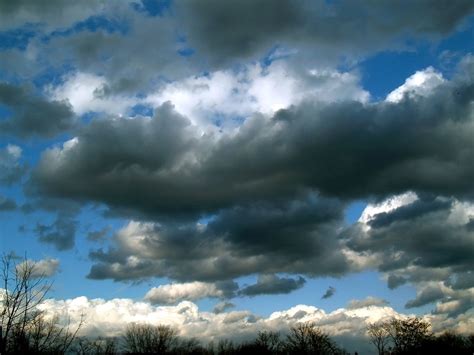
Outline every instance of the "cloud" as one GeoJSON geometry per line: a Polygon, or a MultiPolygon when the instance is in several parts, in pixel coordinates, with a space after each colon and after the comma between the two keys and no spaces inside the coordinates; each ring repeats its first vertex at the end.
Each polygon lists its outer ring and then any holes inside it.
{"type": "Polygon", "coordinates": [[[19,181],[22,177],[26,171],[26,166],[21,163],[20,159],[22,155],[22,150],[20,146],[9,144],[5,147],[0,149],[0,184],[10,185],[19,181]]]}
{"type": "Polygon", "coordinates": [[[174,304],[185,300],[188,301],[193,301],[205,298],[220,298],[222,299],[232,297],[238,286],[234,281],[225,282],[209,283],[195,281],[197,282],[182,283],[178,283],[163,285],[150,289],[145,296],[144,299],[152,304],[165,304],[163,305],[174,304]]]}
{"type": "Polygon", "coordinates": [[[72,328],[79,323],[81,315],[85,317],[83,327],[79,330],[79,335],[99,336],[120,336],[128,324],[134,323],[163,324],[169,325],[177,329],[181,337],[197,337],[205,344],[210,341],[217,341],[221,339],[228,339],[238,342],[253,339],[258,331],[270,330],[279,332],[284,335],[288,333],[289,328],[299,322],[314,322],[338,341],[341,345],[346,346],[352,338],[351,347],[359,351],[370,349],[370,342],[366,335],[366,327],[369,323],[395,316],[402,316],[390,307],[374,307],[355,310],[340,309],[330,313],[312,306],[298,305],[289,309],[276,312],[267,317],[262,317],[247,311],[234,311],[218,313],[201,311],[194,303],[185,301],[173,306],[153,306],[148,303],[136,302],[130,299],[116,299],[108,300],[79,297],[74,299],[60,300],[49,299],[40,307],[47,315],[58,314],[61,322],[70,320],[72,328]]]}
{"type": "Polygon", "coordinates": [[[347,309],[351,310],[352,309],[357,309],[374,306],[381,307],[388,306],[389,302],[383,299],[375,297],[369,296],[368,297],[362,300],[352,300],[348,303],[347,308],[347,309]]]}
{"type": "Polygon", "coordinates": [[[205,131],[214,130],[228,130],[237,129],[240,125],[242,120],[256,113],[272,115],[277,111],[310,99],[319,102],[335,102],[347,100],[366,102],[369,98],[369,94],[359,86],[359,76],[350,72],[341,72],[334,70],[318,70],[314,69],[302,70],[296,70],[285,62],[278,61],[266,66],[258,63],[244,66],[239,70],[220,70],[205,74],[191,77],[167,84],[155,93],[151,93],[143,101],[157,106],[167,101],[172,102],[176,111],[189,118],[191,122],[205,131]]]}
{"type": "Polygon", "coordinates": [[[105,227],[99,230],[89,232],[87,235],[87,239],[91,241],[99,241],[105,239],[110,232],[111,230],[112,229],[108,226],[105,227]]]}
{"type": "Polygon", "coordinates": [[[3,104],[10,112],[6,119],[0,120],[0,128],[4,134],[14,135],[23,138],[38,137],[47,138],[51,138],[62,132],[72,129],[75,125],[75,117],[69,104],[64,101],[50,101],[45,98],[35,94],[29,89],[25,87],[17,86],[6,83],[0,83],[0,104],[3,104]]]}
{"type": "Polygon", "coordinates": [[[330,286],[326,291],[321,298],[323,299],[327,299],[331,297],[335,294],[336,290],[334,287],[330,286]]]}
{"type": "Polygon", "coordinates": [[[39,223],[38,222],[34,230],[38,237],[39,241],[43,243],[52,244],[57,250],[62,251],[69,250],[73,248],[75,244],[75,235],[77,227],[77,222],[67,213],[58,213],[56,220],[50,225],[39,223]]]}
{"type": "Polygon", "coordinates": [[[321,57],[326,59],[349,54],[355,56],[403,43],[403,36],[408,34],[415,38],[432,38],[453,31],[461,21],[473,11],[472,1],[460,1],[455,7],[451,7],[448,1],[428,1],[395,5],[389,1],[373,2],[364,0],[330,3],[323,1],[304,2],[280,1],[275,8],[268,0],[233,2],[223,2],[210,0],[197,4],[191,3],[177,4],[177,13],[184,18],[184,28],[190,45],[216,65],[223,65],[239,60],[260,57],[271,51],[276,44],[286,48],[296,48],[301,52],[308,51],[312,56],[313,61],[321,57]],[[390,18],[389,24],[385,19],[390,18]]]}
{"type": "Polygon", "coordinates": [[[310,275],[337,275],[345,272],[348,267],[345,257],[340,250],[336,233],[336,226],[342,218],[342,206],[332,201],[313,196],[308,198],[275,204],[262,203],[253,205],[239,206],[216,215],[204,226],[198,223],[147,223],[132,221],[114,236],[111,247],[107,250],[99,249],[91,252],[90,256],[95,262],[88,276],[93,279],[136,280],[157,276],[162,276],[182,281],[219,281],[256,273],[272,274],[276,272],[303,273],[310,275]]]}
{"type": "Polygon", "coordinates": [[[290,278],[281,278],[276,275],[269,274],[271,275],[259,275],[258,279],[256,284],[250,285],[243,288],[239,291],[239,295],[250,296],[250,297],[254,296],[266,294],[287,294],[304,286],[306,282],[305,278],[300,277],[296,279],[290,278]]]}
{"type": "Polygon", "coordinates": [[[432,90],[443,83],[444,81],[442,74],[436,71],[431,67],[429,67],[424,70],[418,71],[404,81],[406,82],[399,87],[388,94],[386,100],[390,102],[400,102],[405,96],[412,97],[416,97],[416,95],[426,96],[430,94],[432,90]]]}
{"type": "Polygon", "coordinates": [[[54,276],[59,270],[60,263],[58,259],[48,258],[50,259],[43,259],[38,261],[32,260],[27,260],[17,265],[17,269],[21,269],[25,267],[32,269],[31,276],[33,278],[41,278],[54,276]]]}
{"type": "Polygon", "coordinates": [[[11,211],[15,210],[17,207],[17,205],[15,201],[11,199],[0,195],[0,212],[11,211]]]}
{"type": "Polygon", "coordinates": [[[442,288],[435,286],[431,286],[424,288],[421,292],[417,294],[416,298],[407,302],[405,306],[407,308],[413,308],[422,306],[433,302],[441,299],[446,295],[442,288]]]}
{"type": "Polygon", "coordinates": [[[235,307],[235,305],[234,304],[230,302],[224,301],[225,302],[221,302],[215,305],[213,309],[213,313],[218,314],[222,313],[230,309],[235,307]]]}
{"type": "MultiPolygon", "coordinates": [[[[257,115],[246,120],[234,134],[201,134],[189,120],[176,112],[170,103],[165,103],[157,109],[153,118],[122,118],[95,120],[78,132],[74,145],[46,150],[33,174],[32,185],[44,194],[73,199],[101,202],[114,209],[148,214],[173,216],[190,213],[196,216],[213,213],[249,201],[288,199],[303,191],[312,190],[340,199],[383,198],[408,191],[465,198],[474,194],[470,181],[474,178],[472,155],[464,154],[473,134],[472,109],[473,84],[466,75],[441,84],[425,97],[406,98],[403,102],[395,103],[380,102],[371,104],[349,101],[324,104],[305,102],[277,112],[272,118],[257,115]],[[128,192],[121,187],[130,183],[136,187],[128,192]]],[[[466,64],[464,71],[471,74],[473,68],[466,64]]]]}
{"type": "MultiPolygon", "coordinates": [[[[284,336],[292,326],[302,322],[313,322],[348,350],[355,350],[369,354],[375,352],[366,333],[367,325],[395,317],[399,318],[411,315],[396,312],[392,307],[373,305],[349,309],[341,308],[329,313],[316,307],[305,305],[297,305],[289,309],[277,311],[265,318],[247,311],[235,311],[215,313],[200,310],[196,304],[186,301],[173,306],[154,306],[148,303],[134,301],[130,299],[89,299],[84,296],[72,299],[63,300],[47,299],[40,308],[48,315],[58,314],[60,321],[70,321],[72,329],[85,317],[79,335],[94,336],[120,336],[130,323],[164,324],[176,328],[180,336],[198,338],[205,344],[210,341],[217,341],[221,339],[228,339],[239,342],[253,339],[259,330],[277,331],[284,336]]],[[[432,325],[433,331],[440,332],[450,329],[466,334],[471,332],[473,322],[472,310],[449,318],[446,313],[435,314],[424,316],[432,325]]]]}

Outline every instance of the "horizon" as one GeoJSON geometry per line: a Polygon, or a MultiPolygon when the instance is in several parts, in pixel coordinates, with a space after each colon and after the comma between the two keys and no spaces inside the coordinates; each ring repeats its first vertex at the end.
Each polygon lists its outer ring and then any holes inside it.
{"type": "Polygon", "coordinates": [[[367,325],[394,317],[417,316],[429,321],[435,333],[451,330],[467,335],[474,327],[474,2],[470,0],[396,1],[216,1],[140,0],[113,2],[90,0],[82,3],[21,1],[0,3],[0,226],[2,254],[30,260],[54,283],[41,309],[69,317],[75,325],[81,313],[87,314],[82,335],[118,335],[133,322],[176,326],[181,336],[212,340],[229,337],[242,342],[260,330],[283,331],[300,322],[314,322],[351,352],[376,353],[367,336],[367,325]]]}

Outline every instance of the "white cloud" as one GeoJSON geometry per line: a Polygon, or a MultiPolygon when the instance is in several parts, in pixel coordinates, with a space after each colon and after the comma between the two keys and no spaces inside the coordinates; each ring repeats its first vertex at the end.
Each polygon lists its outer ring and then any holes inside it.
{"type": "Polygon", "coordinates": [[[145,300],[155,304],[173,304],[180,301],[187,300],[192,301],[208,297],[219,298],[224,297],[224,291],[220,289],[213,283],[200,282],[196,281],[197,282],[182,283],[178,283],[163,285],[150,289],[145,296],[145,300]]]}
{"type": "Polygon", "coordinates": [[[368,204],[362,213],[358,221],[367,224],[371,220],[378,214],[383,213],[387,213],[401,207],[412,203],[418,199],[418,196],[413,192],[408,192],[403,194],[393,196],[379,203],[375,204],[368,204]]]}
{"type": "Polygon", "coordinates": [[[255,113],[271,115],[278,110],[300,102],[305,99],[309,99],[324,102],[331,102],[343,100],[354,100],[365,102],[369,100],[369,94],[359,86],[359,77],[352,73],[343,73],[332,70],[312,70],[299,72],[291,71],[284,61],[277,61],[266,67],[256,64],[249,65],[238,71],[232,70],[224,70],[216,71],[206,75],[194,76],[168,84],[154,94],[149,95],[144,101],[156,106],[170,100],[177,111],[188,117],[197,125],[205,129],[213,128],[218,120],[222,129],[237,127],[240,122],[234,118],[245,118],[255,113]]]}
{"type": "Polygon", "coordinates": [[[99,112],[104,112],[110,114],[122,115],[126,113],[129,108],[140,101],[129,96],[108,96],[104,91],[108,83],[104,77],[87,73],[77,72],[66,77],[63,83],[58,86],[49,88],[49,94],[56,100],[68,100],[72,106],[75,113],[79,115],[92,111],[99,112]]]}
{"type": "Polygon", "coordinates": [[[426,96],[430,94],[432,90],[441,84],[445,81],[441,73],[437,72],[433,67],[429,67],[423,70],[418,71],[414,74],[406,79],[404,83],[399,87],[391,92],[387,96],[386,101],[396,103],[402,100],[404,96],[414,97],[415,96],[426,96]]]}
{"type": "Polygon", "coordinates": [[[44,277],[49,277],[54,275],[58,272],[60,263],[58,259],[48,258],[50,259],[44,259],[37,261],[31,260],[27,260],[17,265],[17,269],[20,269],[24,267],[31,267],[32,271],[31,275],[33,278],[44,277]]]}

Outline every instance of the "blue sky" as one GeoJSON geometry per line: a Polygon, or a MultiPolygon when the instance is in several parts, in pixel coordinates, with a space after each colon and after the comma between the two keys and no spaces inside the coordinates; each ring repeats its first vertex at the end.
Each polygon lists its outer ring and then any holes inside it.
{"type": "Polygon", "coordinates": [[[35,260],[55,282],[50,296],[57,300],[127,299],[163,310],[187,300],[197,305],[200,312],[212,312],[217,303],[229,302],[228,313],[247,311],[259,317],[305,305],[331,312],[361,308],[368,309],[364,323],[384,314],[415,314],[429,317],[436,329],[451,327],[462,332],[472,325],[474,281],[472,268],[474,207],[472,184],[474,160],[473,129],[474,8],[470,1],[382,2],[373,7],[369,1],[305,2],[226,2],[133,1],[103,4],[92,0],[83,7],[63,2],[42,5],[28,1],[0,8],[0,230],[2,251],[35,260]]]}

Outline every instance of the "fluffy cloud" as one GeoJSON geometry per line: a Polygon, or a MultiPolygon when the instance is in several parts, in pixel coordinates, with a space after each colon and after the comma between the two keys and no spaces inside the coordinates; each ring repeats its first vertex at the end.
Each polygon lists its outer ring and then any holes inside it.
{"type": "Polygon", "coordinates": [[[156,106],[168,101],[172,102],[176,111],[187,117],[196,125],[207,131],[211,128],[225,130],[239,127],[242,120],[256,113],[272,115],[279,110],[300,103],[304,100],[312,100],[316,102],[335,102],[349,100],[364,102],[368,101],[370,95],[358,85],[359,77],[352,73],[342,73],[335,70],[296,70],[287,65],[284,61],[277,61],[267,66],[259,64],[248,65],[240,70],[221,70],[200,76],[196,76],[167,84],[157,93],[149,95],[144,101],[156,106]]]}
{"type": "Polygon", "coordinates": [[[145,300],[153,304],[173,304],[184,300],[193,301],[208,297],[213,298],[227,298],[232,296],[238,287],[237,283],[231,282],[205,283],[206,282],[190,282],[188,283],[179,283],[163,285],[150,289],[145,296],[145,300]]]}
{"type": "MultiPolygon", "coordinates": [[[[182,337],[196,337],[204,343],[226,338],[236,341],[250,340],[261,330],[279,331],[284,336],[290,327],[300,322],[313,322],[331,335],[338,343],[347,348],[370,354],[375,353],[366,334],[366,328],[368,324],[396,317],[402,317],[406,315],[396,312],[393,308],[383,305],[356,305],[351,309],[338,309],[330,313],[312,306],[298,305],[287,310],[278,311],[265,318],[247,311],[237,311],[213,313],[202,311],[192,302],[182,302],[175,306],[154,306],[147,303],[133,301],[129,299],[116,299],[108,300],[79,297],[74,299],[62,300],[49,299],[42,304],[41,309],[48,315],[58,314],[63,321],[71,321],[71,327],[76,326],[84,316],[85,322],[80,330],[80,335],[99,336],[118,336],[124,331],[127,325],[132,323],[165,324],[176,328],[182,337]]],[[[427,316],[435,331],[440,332],[450,328],[465,333],[470,333],[474,319],[467,313],[450,318],[443,314],[436,314],[427,316]]]]}
{"type": "Polygon", "coordinates": [[[431,66],[426,69],[421,71],[418,71],[414,74],[406,79],[405,83],[393,91],[388,94],[386,100],[390,102],[398,102],[402,100],[406,96],[410,97],[414,97],[417,95],[423,96],[428,95],[433,91],[433,89],[442,84],[444,80],[441,73],[435,71],[431,66]]]}

